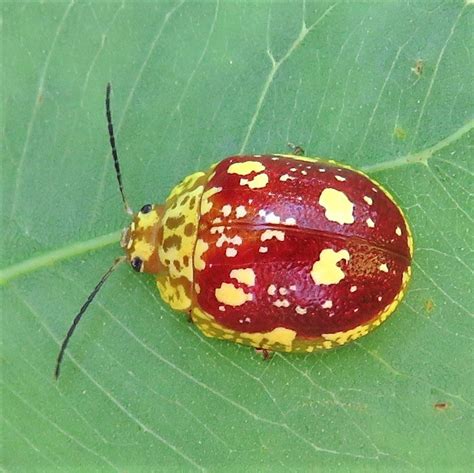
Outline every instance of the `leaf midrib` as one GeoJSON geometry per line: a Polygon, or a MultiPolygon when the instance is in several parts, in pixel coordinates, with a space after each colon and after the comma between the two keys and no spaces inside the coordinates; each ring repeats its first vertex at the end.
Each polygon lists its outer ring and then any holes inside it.
{"type": "Polygon", "coordinates": [[[120,241],[122,229],[106,234],[91,239],[70,244],[58,249],[47,252],[22,261],[0,270],[0,286],[5,284],[18,277],[49,266],[61,261],[86,253],[100,249],[120,241]]]}
{"type": "MultiPolygon", "coordinates": [[[[70,244],[63,247],[16,263],[0,270],[0,286],[5,285],[12,280],[19,277],[55,264],[73,257],[103,248],[120,241],[121,230],[116,231],[87,240],[70,244]]],[[[441,150],[447,147],[459,139],[474,128],[474,119],[471,119],[454,132],[430,147],[419,152],[399,157],[377,164],[365,166],[361,168],[362,171],[379,172],[388,170],[413,164],[420,164],[427,165],[429,159],[441,150]]]]}

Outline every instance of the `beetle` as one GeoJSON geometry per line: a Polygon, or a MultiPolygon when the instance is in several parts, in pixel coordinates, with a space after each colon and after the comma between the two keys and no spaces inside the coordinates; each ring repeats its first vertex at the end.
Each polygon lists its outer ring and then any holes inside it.
{"type": "Polygon", "coordinates": [[[404,295],[410,278],[413,243],[411,231],[404,214],[388,191],[362,172],[335,161],[288,154],[242,155],[228,157],[208,169],[188,176],[172,190],[164,204],[145,204],[137,214],[132,212],[125,199],[114,137],[110,104],[110,83],[106,91],[106,113],[112,154],[121,195],[126,211],[132,215],[132,223],[123,230],[121,244],[126,256],[117,259],[92,292],[71,325],[58,355],[55,374],[58,378],[61,362],[68,342],[83,314],[107,278],[121,262],[127,261],[136,272],[154,274],[161,298],[174,310],[188,313],[198,328],[207,336],[227,340],[265,350],[289,352],[309,352],[341,346],[368,333],[383,322],[395,309],[404,295]]]}

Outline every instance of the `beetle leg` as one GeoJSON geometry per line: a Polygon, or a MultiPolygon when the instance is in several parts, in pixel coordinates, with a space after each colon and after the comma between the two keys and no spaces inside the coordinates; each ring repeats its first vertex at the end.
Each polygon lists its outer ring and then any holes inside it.
{"type": "Polygon", "coordinates": [[[261,354],[264,361],[269,360],[272,356],[273,354],[274,353],[269,350],[264,348],[255,348],[255,352],[258,354],[261,354]]]}
{"type": "Polygon", "coordinates": [[[305,154],[304,149],[300,146],[289,142],[287,145],[293,151],[294,155],[298,156],[302,156],[305,154]]]}
{"type": "Polygon", "coordinates": [[[189,323],[194,323],[193,319],[192,318],[192,310],[188,310],[186,313],[187,319],[189,323]]]}

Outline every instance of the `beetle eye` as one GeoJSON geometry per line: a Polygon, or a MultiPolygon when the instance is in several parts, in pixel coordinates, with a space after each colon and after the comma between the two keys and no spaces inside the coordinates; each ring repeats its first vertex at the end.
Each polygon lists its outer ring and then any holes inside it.
{"type": "Polygon", "coordinates": [[[138,257],[134,257],[130,262],[131,266],[135,271],[140,272],[143,264],[143,261],[138,257]]]}
{"type": "Polygon", "coordinates": [[[152,209],[152,205],[151,204],[147,204],[143,206],[140,211],[141,213],[145,214],[149,213],[152,209]]]}

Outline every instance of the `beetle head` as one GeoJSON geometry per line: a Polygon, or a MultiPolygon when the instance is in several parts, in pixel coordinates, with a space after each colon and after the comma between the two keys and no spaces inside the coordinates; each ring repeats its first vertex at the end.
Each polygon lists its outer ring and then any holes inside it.
{"type": "Polygon", "coordinates": [[[158,255],[158,248],[161,243],[163,234],[162,219],[164,208],[162,205],[148,204],[143,206],[139,212],[133,215],[133,219],[129,227],[124,228],[122,235],[121,245],[125,252],[127,259],[134,270],[138,272],[153,273],[158,273],[162,268],[158,255]]]}

